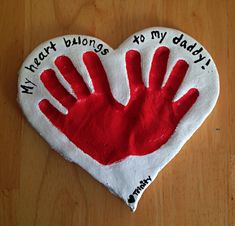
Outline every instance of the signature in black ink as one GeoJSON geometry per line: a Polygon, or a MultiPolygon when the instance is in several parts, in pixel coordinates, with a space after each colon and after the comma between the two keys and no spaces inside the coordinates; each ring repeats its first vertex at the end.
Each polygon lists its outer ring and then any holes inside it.
{"type": "Polygon", "coordinates": [[[148,184],[152,181],[151,177],[149,175],[148,178],[145,179],[140,181],[139,183],[141,184],[138,186],[137,187],[133,192],[133,193],[129,195],[128,202],[129,203],[134,203],[135,201],[135,199],[146,186],[148,184]]]}

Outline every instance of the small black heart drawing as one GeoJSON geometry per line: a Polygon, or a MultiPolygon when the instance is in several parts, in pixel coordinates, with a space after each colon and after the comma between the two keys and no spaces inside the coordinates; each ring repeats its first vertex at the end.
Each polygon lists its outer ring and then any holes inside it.
{"type": "Polygon", "coordinates": [[[133,195],[129,195],[128,202],[129,203],[134,203],[135,201],[135,199],[133,195]]]}

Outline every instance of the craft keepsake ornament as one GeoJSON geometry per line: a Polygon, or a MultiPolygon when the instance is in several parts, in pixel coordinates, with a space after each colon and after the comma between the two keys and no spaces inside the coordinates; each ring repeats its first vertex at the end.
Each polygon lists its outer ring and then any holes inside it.
{"type": "Polygon", "coordinates": [[[160,27],[154,27],[138,32],[127,39],[118,49],[114,50],[102,41],[93,37],[81,35],[69,35],[56,38],[43,43],[36,48],[25,60],[19,72],[18,95],[18,100],[26,117],[32,125],[51,146],[68,160],[78,164],[104,185],[113,193],[123,199],[132,210],[136,209],[139,200],[144,191],[156,177],[158,173],[179,151],[184,144],[200,126],[214,107],[219,93],[219,79],[215,64],[207,51],[195,40],[182,32],[172,29],[160,27]]]}

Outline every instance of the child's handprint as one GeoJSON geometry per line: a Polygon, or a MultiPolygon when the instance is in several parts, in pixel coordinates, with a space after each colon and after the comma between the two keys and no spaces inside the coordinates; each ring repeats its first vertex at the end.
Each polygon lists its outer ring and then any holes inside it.
{"type": "Polygon", "coordinates": [[[68,57],[62,55],[56,59],[55,63],[64,78],[71,86],[77,98],[74,98],[61,84],[57,78],[55,72],[51,69],[44,71],[41,75],[41,80],[50,93],[54,97],[68,110],[68,114],[63,114],[59,111],[46,99],[40,100],[39,107],[43,114],[49,119],[51,123],[67,136],[70,141],[72,142],[84,152],[100,163],[106,165],[119,161],[130,155],[146,155],[156,150],[168,141],[182,117],[184,116],[195,102],[199,94],[198,90],[194,88],[190,89],[185,95],[175,102],[172,101],[184,78],[188,68],[188,64],[183,60],[178,60],[171,72],[168,80],[162,88],[162,84],[166,71],[169,54],[169,49],[166,47],[160,47],[155,52],[153,58],[149,75],[149,88],[145,87],[142,80],[141,67],[141,61],[139,52],[131,50],[126,53],[126,66],[130,88],[130,100],[126,106],[119,103],[113,98],[107,78],[106,73],[98,56],[93,52],[86,52],[82,57],[91,78],[95,90],[92,94],[68,57]]]}

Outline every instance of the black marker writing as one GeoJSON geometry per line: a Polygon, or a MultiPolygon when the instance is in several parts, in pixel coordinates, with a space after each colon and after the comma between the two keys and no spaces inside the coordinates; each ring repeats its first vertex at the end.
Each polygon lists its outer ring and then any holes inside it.
{"type": "Polygon", "coordinates": [[[149,177],[145,179],[140,181],[139,183],[141,184],[138,186],[137,187],[133,192],[133,193],[129,195],[128,199],[128,203],[134,203],[135,201],[135,197],[139,195],[141,191],[145,188],[147,184],[149,184],[152,180],[150,176],[147,176],[149,177]]]}
{"type": "Polygon", "coordinates": [[[98,43],[95,39],[85,38],[87,37],[76,36],[78,37],[68,38],[63,38],[64,43],[67,48],[71,47],[72,46],[77,45],[88,46],[93,47],[94,51],[98,53],[100,52],[103,55],[105,55],[110,52],[109,51],[106,47],[105,49],[104,46],[102,43],[98,43]]]}
{"type": "Polygon", "coordinates": [[[145,37],[142,33],[141,35],[134,35],[134,38],[133,43],[141,44],[140,43],[140,42],[144,42],[145,41],[145,37]]]}
{"type": "Polygon", "coordinates": [[[56,51],[56,43],[54,43],[51,41],[50,41],[48,46],[44,47],[42,51],[38,54],[38,56],[33,59],[33,64],[32,62],[29,66],[25,66],[26,69],[29,70],[34,73],[38,68],[43,60],[52,52],[50,51],[56,51]]]}
{"type": "Polygon", "coordinates": [[[187,51],[191,53],[192,55],[197,57],[194,61],[194,63],[198,63],[202,61],[207,57],[201,53],[204,51],[203,47],[198,47],[198,43],[194,42],[195,43],[189,43],[191,42],[185,39],[183,34],[182,34],[178,37],[179,36],[175,36],[172,40],[172,42],[176,45],[178,45],[183,48],[187,51]]]}
{"type": "Polygon", "coordinates": [[[26,80],[23,85],[20,85],[21,89],[22,89],[21,92],[24,93],[29,94],[33,94],[32,90],[33,90],[34,87],[36,87],[36,84],[31,81],[30,80],[26,78],[26,80]]]}
{"type": "Polygon", "coordinates": [[[206,66],[208,66],[209,65],[211,60],[209,59],[204,66],[201,66],[202,69],[205,70],[205,65],[206,66]]]}
{"type": "Polygon", "coordinates": [[[152,39],[158,38],[159,40],[160,45],[166,36],[167,32],[161,32],[157,30],[153,31],[151,31],[151,39],[152,39]]]}

